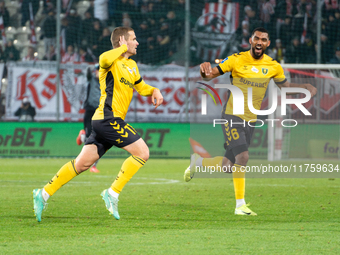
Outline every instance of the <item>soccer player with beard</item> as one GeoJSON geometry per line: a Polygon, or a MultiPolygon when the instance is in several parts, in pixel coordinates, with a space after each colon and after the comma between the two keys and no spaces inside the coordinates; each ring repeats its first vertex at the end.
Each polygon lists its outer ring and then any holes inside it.
{"type": "Polygon", "coordinates": [[[216,166],[227,167],[224,169],[233,169],[233,179],[236,202],[235,215],[258,215],[250,209],[249,209],[244,199],[245,193],[245,175],[244,168],[247,164],[249,157],[248,149],[254,129],[254,123],[250,126],[242,123],[252,120],[256,120],[257,116],[250,111],[248,107],[248,88],[251,87],[253,95],[253,105],[255,109],[260,110],[262,101],[264,97],[269,82],[272,77],[279,88],[286,87],[297,87],[309,90],[312,96],[316,95],[317,89],[310,84],[299,84],[291,83],[286,80],[283,69],[279,63],[268,56],[264,53],[270,42],[268,31],[263,28],[256,28],[249,39],[251,47],[249,51],[237,53],[230,56],[225,59],[217,66],[212,68],[210,62],[205,62],[200,65],[200,74],[204,80],[210,80],[227,72],[231,73],[232,84],[242,90],[244,97],[244,115],[233,115],[233,97],[229,92],[229,97],[223,108],[221,119],[225,119],[229,122],[222,127],[225,139],[224,147],[226,151],[224,157],[204,158],[195,153],[191,157],[191,164],[185,171],[184,176],[184,180],[188,182],[192,179],[195,173],[196,166],[216,166]],[[230,121],[234,123],[232,127],[229,125],[230,121]]]}
{"type": "Polygon", "coordinates": [[[105,52],[99,56],[99,79],[101,94],[99,104],[92,118],[92,131],[90,136],[86,141],[79,155],[74,159],[62,166],[55,176],[41,189],[33,189],[33,196],[34,210],[37,221],[40,222],[43,209],[46,207],[46,203],[50,196],[75,177],[89,168],[113,146],[123,149],[132,154],[123,163],[115,180],[109,188],[104,190],[101,194],[107,209],[118,221],[120,218],[118,211],[118,197],[123,188],[132,177],[145,163],[149,157],[149,148],[133,127],[124,121],[130,103],[132,99],[134,88],[141,96],[150,96],[153,104],[156,108],[164,101],[160,90],[145,83],[140,74],[137,65],[135,61],[129,58],[137,53],[138,42],[133,29],[126,27],[116,27],[111,35],[111,41],[113,49],[105,52]]]}

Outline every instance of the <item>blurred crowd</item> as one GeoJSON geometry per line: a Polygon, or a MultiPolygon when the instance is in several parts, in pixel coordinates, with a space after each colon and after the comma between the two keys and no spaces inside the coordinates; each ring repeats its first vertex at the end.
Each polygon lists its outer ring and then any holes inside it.
{"type": "MultiPolygon", "coordinates": [[[[291,63],[316,63],[317,53],[317,0],[249,0],[247,1],[240,1],[242,10],[241,25],[237,32],[238,51],[248,50],[250,47],[248,40],[249,36],[254,28],[261,26],[265,27],[270,33],[271,45],[266,53],[280,62],[291,63]]],[[[321,18],[322,16],[321,48],[321,63],[340,63],[340,5],[338,1],[326,0],[322,1],[321,18]]]]}
{"type": "MultiPolygon", "coordinates": [[[[117,26],[129,26],[134,28],[139,42],[138,54],[134,57],[136,61],[147,64],[166,64],[172,61],[175,53],[181,52],[184,41],[185,0],[93,0],[89,1],[69,0],[62,0],[61,34],[62,62],[97,62],[101,53],[112,48],[110,40],[111,31],[117,26]]],[[[262,26],[269,30],[271,37],[271,45],[266,53],[280,62],[293,63],[316,63],[316,27],[317,22],[316,7],[317,0],[233,0],[239,3],[240,11],[240,25],[235,34],[234,43],[229,51],[241,51],[248,50],[250,46],[248,40],[253,29],[262,26]]],[[[6,43],[0,50],[0,61],[17,61],[56,60],[56,0],[21,0],[18,9],[21,19],[18,26],[28,26],[30,18],[30,3],[35,21],[35,26],[41,29],[37,37],[39,48],[44,49],[37,54],[37,45],[28,45],[23,56],[22,48],[18,49],[13,40],[8,39],[6,43]]],[[[322,6],[321,63],[340,63],[340,5],[337,0],[324,0],[322,6]]],[[[191,0],[191,23],[193,24],[202,13],[205,3],[210,2],[229,2],[225,0],[191,0]]],[[[0,1],[0,15],[3,21],[4,31],[10,26],[12,17],[6,7],[8,2],[0,1]]]]}
{"type": "MultiPolygon", "coordinates": [[[[179,45],[183,41],[184,31],[184,8],[185,0],[96,0],[90,1],[62,0],[61,36],[62,62],[97,62],[100,54],[112,48],[110,37],[112,30],[118,26],[125,26],[134,27],[140,46],[135,60],[147,64],[162,64],[170,62],[179,45]],[[83,10],[84,6],[88,8],[81,15],[77,12],[83,10]]],[[[6,46],[0,50],[0,59],[4,61],[33,60],[56,60],[56,1],[44,0],[43,4],[37,0],[22,0],[20,11],[22,15],[20,25],[24,26],[28,24],[30,18],[29,3],[31,2],[36,25],[42,29],[37,42],[43,42],[44,53],[37,56],[37,48],[34,44],[27,47],[27,55],[23,56],[11,40],[7,40],[6,46]],[[39,20],[37,13],[40,7],[42,11],[39,20]]],[[[10,18],[5,3],[0,1],[0,13],[3,17],[5,30],[10,24],[10,18]]]]}

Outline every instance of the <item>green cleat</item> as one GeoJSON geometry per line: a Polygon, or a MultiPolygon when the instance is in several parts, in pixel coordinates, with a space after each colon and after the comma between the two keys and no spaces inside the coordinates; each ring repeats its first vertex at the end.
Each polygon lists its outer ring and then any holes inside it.
{"type": "Polygon", "coordinates": [[[34,189],[32,193],[33,193],[33,197],[34,211],[35,216],[37,221],[40,222],[41,222],[41,219],[42,211],[47,208],[47,204],[44,200],[42,196],[42,189],[34,189]]]}
{"type": "Polygon", "coordinates": [[[191,158],[191,162],[189,167],[185,170],[184,175],[184,179],[187,183],[188,182],[193,178],[196,171],[196,163],[197,159],[201,156],[196,153],[192,154],[191,158]]]}
{"type": "Polygon", "coordinates": [[[235,208],[235,215],[247,215],[256,216],[257,214],[247,207],[251,204],[245,204],[237,208],[235,208]]]}
{"type": "Polygon", "coordinates": [[[116,220],[119,220],[120,218],[118,211],[118,199],[113,197],[109,194],[107,189],[101,193],[102,198],[105,202],[106,207],[108,211],[109,211],[111,215],[113,215],[116,220]]]}

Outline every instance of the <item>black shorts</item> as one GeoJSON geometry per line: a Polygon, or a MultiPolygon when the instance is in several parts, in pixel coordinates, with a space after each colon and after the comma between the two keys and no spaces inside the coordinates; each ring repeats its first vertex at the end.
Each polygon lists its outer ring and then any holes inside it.
{"type": "MultiPolygon", "coordinates": [[[[222,124],[222,128],[225,140],[224,147],[226,151],[224,156],[229,159],[233,163],[235,163],[235,156],[245,151],[247,151],[251,141],[252,135],[254,131],[254,127],[249,126],[247,121],[243,120],[239,117],[222,113],[222,119],[228,120],[228,123],[223,125],[222,124]]],[[[252,126],[254,126],[254,122],[253,124],[252,126]]]]}
{"type": "Polygon", "coordinates": [[[114,146],[121,148],[133,143],[133,142],[137,141],[140,137],[134,128],[120,118],[108,118],[101,120],[92,120],[92,131],[90,137],[86,140],[85,145],[90,144],[95,144],[97,147],[99,156],[102,157],[108,149],[109,150],[112,146],[114,146]]]}

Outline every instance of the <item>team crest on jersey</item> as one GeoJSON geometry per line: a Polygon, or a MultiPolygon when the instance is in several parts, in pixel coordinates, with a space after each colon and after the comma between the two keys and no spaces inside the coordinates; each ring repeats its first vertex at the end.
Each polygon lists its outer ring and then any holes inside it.
{"type": "Polygon", "coordinates": [[[222,60],[221,64],[223,64],[227,59],[228,61],[228,57],[226,58],[223,60],[222,60]]]}
{"type": "Polygon", "coordinates": [[[253,66],[252,67],[251,71],[256,72],[254,73],[258,73],[259,72],[257,68],[253,66]]]}
{"type": "Polygon", "coordinates": [[[268,69],[266,68],[262,68],[262,72],[265,76],[268,72],[268,69]]]}

